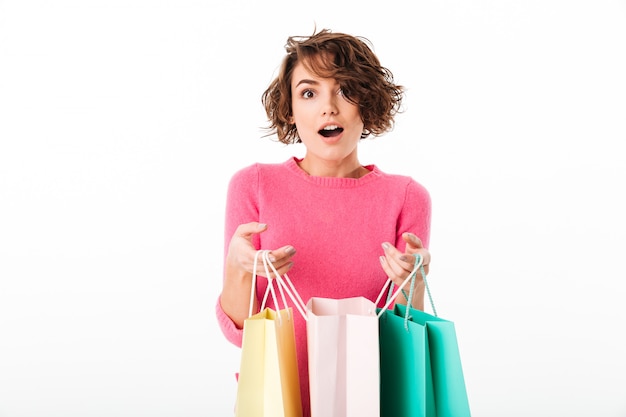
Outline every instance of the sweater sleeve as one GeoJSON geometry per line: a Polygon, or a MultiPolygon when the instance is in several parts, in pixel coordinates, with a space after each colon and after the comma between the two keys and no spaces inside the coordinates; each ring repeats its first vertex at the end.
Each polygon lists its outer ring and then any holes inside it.
{"type": "Polygon", "coordinates": [[[221,306],[219,296],[216,305],[216,315],[219,326],[224,335],[228,341],[237,346],[241,347],[242,343],[243,333],[243,329],[238,328],[228,315],[224,311],[221,306]]]}
{"type": "MultiPolygon", "coordinates": [[[[229,183],[227,192],[225,216],[223,261],[225,262],[226,257],[230,240],[238,225],[255,221],[259,221],[258,200],[257,196],[258,182],[258,165],[253,165],[239,171],[234,174],[229,183]]],[[[222,307],[219,296],[215,307],[218,324],[226,339],[237,346],[241,346],[242,340],[243,330],[237,327],[230,317],[225,313],[222,307]]],[[[257,235],[252,239],[255,247],[259,246],[257,235]]]]}
{"type": "Polygon", "coordinates": [[[431,200],[430,195],[427,189],[419,183],[411,179],[407,184],[405,198],[405,203],[398,219],[397,236],[396,247],[401,250],[404,250],[405,244],[401,234],[405,232],[410,232],[416,235],[422,242],[425,248],[429,247],[431,216],[431,200]]]}

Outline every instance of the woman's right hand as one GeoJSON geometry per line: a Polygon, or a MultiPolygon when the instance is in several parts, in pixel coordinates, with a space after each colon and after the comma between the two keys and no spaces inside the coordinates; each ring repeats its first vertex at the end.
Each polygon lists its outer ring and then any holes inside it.
{"type": "MultiPolygon", "coordinates": [[[[227,264],[229,268],[250,274],[253,274],[255,258],[257,250],[252,243],[252,239],[253,235],[266,231],[268,227],[266,224],[254,222],[239,225],[232,237],[229,246],[227,256],[227,264]]],[[[297,252],[292,245],[287,245],[274,250],[270,250],[269,258],[279,274],[284,275],[293,265],[292,257],[297,252]]],[[[261,265],[257,265],[257,276],[266,276],[265,270],[261,265]]],[[[269,272],[274,275],[272,271],[269,272]]]]}
{"type": "MultiPolygon", "coordinates": [[[[238,328],[243,328],[244,321],[249,315],[250,311],[257,312],[258,302],[255,296],[252,300],[254,305],[250,306],[250,302],[252,287],[252,277],[257,249],[253,246],[252,239],[255,234],[264,232],[267,228],[266,224],[253,222],[245,224],[238,225],[230,241],[226,258],[225,268],[222,291],[220,297],[220,302],[223,310],[233,321],[238,328]]],[[[296,252],[292,246],[288,245],[271,251],[269,255],[272,263],[280,275],[284,275],[293,265],[292,257],[296,252]]],[[[257,265],[257,276],[266,276],[265,270],[259,257],[261,265],[257,265]]],[[[271,268],[269,272],[273,275],[271,268]]]]}

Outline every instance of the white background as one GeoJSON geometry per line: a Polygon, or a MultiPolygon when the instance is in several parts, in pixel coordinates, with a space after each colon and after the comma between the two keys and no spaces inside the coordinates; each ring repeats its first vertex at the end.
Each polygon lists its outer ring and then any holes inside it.
{"type": "Polygon", "coordinates": [[[477,0],[321,2],[152,0],[38,1],[0,0],[0,416],[230,416],[234,403],[239,351],[221,336],[213,310],[221,286],[223,211],[227,181],[234,171],[254,161],[280,162],[303,151],[261,138],[265,119],[259,96],[276,73],[287,36],[312,34],[315,25],[370,38],[381,60],[407,88],[406,112],[398,117],[396,129],[385,137],[361,143],[361,163],[375,163],[385,171],[409,174],[429,188],[433,199],[431,287],[439,315],[455,322],[474,417],[559,416],[626,417],[626,321],[623,260],[626,247],[626,157],[626,2],[603,0],[481,1],[477,0]]]}

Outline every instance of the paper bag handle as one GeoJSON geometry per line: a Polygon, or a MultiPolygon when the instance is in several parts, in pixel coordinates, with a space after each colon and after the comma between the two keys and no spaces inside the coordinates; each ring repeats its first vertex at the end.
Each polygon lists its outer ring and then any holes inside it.
{"type": "MultiPolygon", "coordinates": [[[[416,276],[419,269],[425,284],[425,286],[434,315],[437,316],[436,310],[430,290],[423,265],[423,259],[420,254],[415,254],[414,268],[409,275],[396,290],[395,293],[392,293],[394,285],[391,279],[387,279],[375,303],[377,306],[388,286],[389,288],[390,294],[384,306],[379,311],[378,315],[379,319],[387,308],[388,309],[391,304],[397,297],[409,281],[411,282],[410,287],[409,294],[407,298],[408,307],[411,307],[411,302],[415,285],[416,276]]],[[[407,316],[409,310],[407,307],[407,316]]]]}
{"type": "Polygon", "coordinates": [[[289,309],[285,297],[286,292],[304,319],[308,320],[305,312],[306,308],[304,302],[286,273],[282,277],[278,272],[269,258],[270,250],[258,250],[255,255],[255,260],[253,270],[252,284],[250,300],[249,316],[252,316],[252,307],[256,290],[257,268],[259,256],[262,256],[263,265],[265,270],[268,284],[259,310],[264,310],[270,292],[276,308],[280,309],[274,289],[274,281],[280,293],[284,309],[289,309]],[[271,279],[270,268],[276,277],[271,279]]]}

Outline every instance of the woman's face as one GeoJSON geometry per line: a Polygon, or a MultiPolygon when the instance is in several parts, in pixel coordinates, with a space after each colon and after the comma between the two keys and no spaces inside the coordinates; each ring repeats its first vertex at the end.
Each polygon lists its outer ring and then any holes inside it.
{"type": "Polygon", "coordinates": [[[364,125],[359,112],[358,106],[348,101],[343,95],[340,87],[336,80],[331,78],[321,78],[308,71],[300,61],[294,68],[291,81],[293,122],[296,126],[299,137],[307,149],[306,158],[310,164],[320,162],[330,166],[350,165],[358,162],[356,150],[363,131],[364,125]]]}

